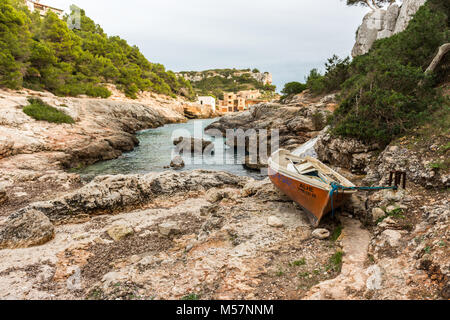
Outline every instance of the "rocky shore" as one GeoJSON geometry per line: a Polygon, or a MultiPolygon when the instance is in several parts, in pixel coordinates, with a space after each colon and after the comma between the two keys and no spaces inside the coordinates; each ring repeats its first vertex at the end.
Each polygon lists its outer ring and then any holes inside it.
{"type": "MultiPolygon", "coordinates": [[[[163,96],[142,96],[137,102],[118,95],[114,96],[110,99],[68,98],[57,97],[49,93],[24,90],[20,92],[1,90],[0,95],[0,200],[2,204],[0,215],[4,215],[35,199],[42,199],[56,192],[66,192],[81,185],[78,175],[72,174],[67,170],[91,164],[101,160],[117,159],[123,152],[132,151],[139,143],[134,134],[139,130],[158,127],[168,123],[183,122],[187,120],[183,113],[186,108],[195,109],[196,104],[163,96]],[[75,124],[54,124],[42,121],[35,121],[23,112],[22,108],[28,104],[27,97],[36,97],[59,110],[69,115],[75,120],[75,124]]],[[[198,109],[198,117],[209,116],[198,109]]]]}
{"type": "Polygon", "coordinates": [[[1,94],[0,128],[2,139],[0,206],[0,299],[179,299],[188,298],[211,299],[449,299],[450,260],[448,253],[449,235],[448,171],[429,167],[430,161],[441,156],[433,141],[411,149],[409,139],[399,139],[383,150],[376,146],[367,146],[353,140],[331,137],[321,119],[336,107],[334,96],[312,97],[305,93],[291,99],[285,104],[261,104],[244,113],[224,117],[209,127],[224,132],[232,128],[280,129],[281,147],[293,149],[315,136],[318,157],[358,184],[385,185],[389,171],[401,168],[409,170],[407,189],[395,192],[358,193],[334,218],[328,216],[317,230],[312,228],[303,210],[274,188],[268,179],[259,181],[218,171],[170,171],[137,175],[100,176],[85,185],[76,174],[66,172],[68,168],[103,158],[107,159],[135,147],[134,131],[184,119],[177,111],[167,107],[104,101],[43,96],[44,101],[72,115],[78,121],[73,125],[58,125],[38,123],[25,116],[20,108],[27,102],[23,95],[1,94]]]}

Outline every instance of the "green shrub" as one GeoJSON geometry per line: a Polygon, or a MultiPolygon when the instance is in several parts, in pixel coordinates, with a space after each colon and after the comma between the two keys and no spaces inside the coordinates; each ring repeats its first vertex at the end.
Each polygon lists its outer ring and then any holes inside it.
{"type": "Polygon", "coordinates": [[[103,86],[88,85],[86,88],[86,94],[93,97],[107,98],[111,96],[111,92],[106,88],[102,87],[103,86]]]}
{"type": "Polygon", "coordinates": [[[63,123],[73,124],[75,122],[70,116],[47,104],[40,99],[33,98],[29,98],[28,101],[30,105],[24,107],[23,112],[36,120],[43,121],[60,124],[63,123]]]}
{"type": "Polygon", "coordinates": [[[316,69],[311,70],[307,78],[306,87],[314,94],[319,94],[331,92],[340,89],[342,84],[349,78],[349,74],[350,58],[340,59],[337,55],[333,55],[332,57],[328,59],[325,65],[325,74],[323,75],[316,69]]]}
{"type": "Polygon", "coordinates": [[[312,120],[315,130],[320,131],[318,130],[322,130],[325,127],[326,123],[326,118],[323,113],[319,112],[321,111],[316,110],[312,116],[312,120]]]}
{"type": "Polygon", "coordinates": [[[198,295],[194,293],[187,295],[181,298],[181,300],[185,300],[187,301],[192,300],[190,301],[195,301],[200,299],[199,295],[198,295]]]}
{"type": "Polygon", "coordinates": [[[317,69],[312,69],[306,80],[306,85],[309,90],[313,93],[318,94],[324,92],[325,88],[324,77],[317,69]]]}
{"type": "Polygon", "coordinates": [[[307,89],[307,85],[299,82],[288,82],[290,83],[286,83],[282,91],[280,92],[284,95],[283,98],[301,93],[302,92],[307,89]]]}
{"type": "Polygon", "coordinates": [[[377,142],[383,145],[388,144],[392,139],[427,120],[434,111],[439,109],[444,103],[433,88],[435,78],[431,75],[425,75],[424,71],[436,53],[440,45],[449,41],[448,16],[441,10],[435,9],[431,5],[434,1],[429,2],[420,8],[406,30],[389,38],[376,41],[368,54],[356,57],[348,67],[342,69],[347,69],[347,78],[341,85],[342,90],[341,95],[342,102],[331,119],[332,132],[337,135],[354,138],[367,142],[377,142]]]}
{"type": "Polygon", "coordinates": [[[326,266],[326,270],[329,271],[331,270],[336,272],[340,272],[342,267],[343,261],[344,252],[342,251],[337,251],[336,253],[331,256],[329,260],[329,264],[326,266]]]}
{"type": "Polygon", "coordinates": [[[301,266],[306,265],[306,260],[305,258],[301,258],[300,260],[293,261],[291,264],[291,266],[301,266]]]}

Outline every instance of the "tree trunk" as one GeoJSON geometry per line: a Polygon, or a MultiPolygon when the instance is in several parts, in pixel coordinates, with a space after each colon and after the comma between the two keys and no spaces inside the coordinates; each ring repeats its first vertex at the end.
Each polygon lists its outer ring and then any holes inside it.
{"type": "Polygon", "coordinates": [[[370,0],[365,0],[366,3],[368,7],[374,11],[376,9],[370,4],[370,0]]]}
{"type": "Polygon", "coordinates": [[[438,52],[436,56],[434,58],[430,65],[426,70],[425,73],[434,72],[437,67],[446,54],[450,51],[450,43],[446,43],[440,47],[438,52]]]}

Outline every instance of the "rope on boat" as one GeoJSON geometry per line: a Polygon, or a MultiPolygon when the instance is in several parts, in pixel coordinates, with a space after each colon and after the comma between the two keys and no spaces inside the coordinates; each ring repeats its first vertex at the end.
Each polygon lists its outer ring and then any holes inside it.
{"type": "Polygon", "coordinates": [[[338,194],[340,189],[341,190],[345,191],[348,190],[369,191],[386,190],[398,190],[398,186],[380,187],[367,187],[363,186],[357,187],[359,186],[351,187],[346,187],[341,185],[334,182],[330,183],[331,188],[330,193],[331,201],[332,215],[334,218],[335,210],[333,203],[334,194],[338,194]]]}

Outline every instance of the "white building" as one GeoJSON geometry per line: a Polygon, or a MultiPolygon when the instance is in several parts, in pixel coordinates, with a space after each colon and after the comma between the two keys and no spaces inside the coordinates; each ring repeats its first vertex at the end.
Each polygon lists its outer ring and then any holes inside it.
{"type": "Polygon", "coordinates": [[[216,112],[216,102],[215,98],[214,98],[210,96],[199,96],[197,102],[202,105],[210,106],[213,112],[216,112]]]}
{"type": "Polygon", "coordinates": [[[31,12],[37,11],[39,12],[41,16],[45,16],[49,10],[55,13],[60,17],[58,18],[63,18],[64,11],[63,10],[48,6],[41,3],[40,4],[40,0],[25,0],[27,6],[31,12]]]}

